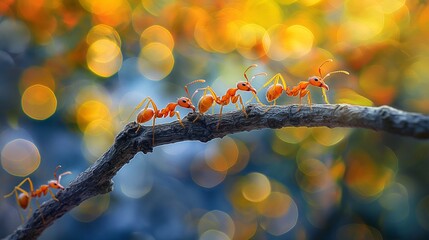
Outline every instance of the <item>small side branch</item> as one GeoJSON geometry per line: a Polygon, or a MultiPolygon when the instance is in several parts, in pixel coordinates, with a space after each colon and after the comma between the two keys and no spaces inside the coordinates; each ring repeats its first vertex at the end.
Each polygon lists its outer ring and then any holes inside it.
{"type": "Polygon", "coordinates": [[[134,122],[127,125],[117,136],[113,145],[91,166],[83,172],[64,190],[57,194],[58,202],[51,199],[43,203],[24,224],[20,226],[10,235],[4,239],[35,239],[57,219],[87,199],[98,195],[107,193],[112,190],[112,179],[120,169],[134,157],[140,151],[147,153],[152,151],[153,147],[187,140],[196,140],[204,142],[230,134],[240,132],[266,128],[299,127],[297,126],[314,127],[324,126],[332,128],[337,127],[364,128],[379,131],[383,131],[399,135],[423,139],[429,139],[429,116],[401,111],[387,106],[375,107],[354,106],[342,104],[334,105],[313,105],[311,110],[308,106],[302,106],[300,111],[298,105],[276,106],[272,107],[268,106],[250,105],[246,108],[248,114],[247,119],[241,110],[224,114],[219,129],[215,129],[219,119],[219,115],[202,115],[195,123],[191,122],[197,117],[197,113],[190,113],[183,121],[185,129],[176,121],[168,124],[156,125],[155,130],[155,144],[152,146],[152,127],[141,127],[137,133],[138,124],[134,122]],[[43,212],[44,222],[41,215],[39,211],[43,212]]]}

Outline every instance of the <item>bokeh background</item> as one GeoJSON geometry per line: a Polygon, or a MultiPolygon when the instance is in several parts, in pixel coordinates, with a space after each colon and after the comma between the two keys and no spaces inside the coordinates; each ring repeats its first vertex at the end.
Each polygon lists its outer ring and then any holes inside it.
{"type": "MultiPolygon", "coordinates": [[[[410,0],[232,0],[140,0],[2,0],[0,4],[0,148],[1,152],[0,195],[5,195],[28,175],[37,187],[53,178],[53,171],[57,165],[62,165],[60,171],[73,171],[72,175],[63,176],[65,186],[107,150],[137,104],[148,95],[161,107],[185,95],[184,84],[202,77],[219,95],[243,79],[243,71],[251,64],[259,64],[249,74],[265,71],[269,77],[258,77],[252,83],[258,89],[277,72],[282,74],[290,86],[318,73],[319,64],[331,57],[334,61],[323,66],[322,71],[347,70],[351,75],[336,74],[327,80],[331,88],[327,95],[331,103],[346,103],[370,106],[388,105],[404,110],[429,114],[429,6],[426,1],[410,0]]],[[[158,147],[148,155],[139,154],[115,176],[114,192],[88,200],[56,222],[43,233],[41,239],[335,239],[429,239],[429,142],[368,130],[335,128],[285,128],[276,130],[269,129],[242,133],[204,143],[190,141],[158,147]]],[[[0,237],[8,235],[21,223],[15,198],[0,199],[0,237]]],[[[323,103],[320,89],[311,89],[314,103],[323,103]]],[[[297,103],[299,99],[282,96],[277,104],[297,103]]],[[[191,92],[206,85],[198,83],[190,87],[191,92]]],[[[243,92],[244,101],[250,100],[251,95],[243,92]]],[[[156,121],[160,123],[176,120],[168,118],[156,121]]],[[[178,109],[184,117],[189,110],[178,109]]],[[[264,88],[258,95],[264,101],[264,88]]]]}

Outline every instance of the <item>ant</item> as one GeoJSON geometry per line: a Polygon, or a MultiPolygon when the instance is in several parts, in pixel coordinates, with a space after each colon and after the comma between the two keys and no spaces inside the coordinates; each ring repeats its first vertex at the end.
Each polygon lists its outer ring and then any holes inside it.
{"type": "Polygon", "coordinates": [[[303,81],[299,82],[297,86],[292,87],[292,90],[287,86],[285,80],[279,72],[275,75],[262,86],[262,88],[267,86],[274,81],[274,84],[267,89],[266,96],[267,101],[270,102],[274,101],[273,105],[275,105],[277,100],[281,95],[284,91],[286,95],[291,96],[299,96],[299,100],[300,108],[302,103],[302,98],[307,95],[308,103],[311,109],[311,92],[306,88],[310,85],[317,87],[322,88],[322,93],[324,100],[327,104],[329,103],[325,92],[329,90],[329,86],[325,83],[325,79],[331,75],[337,73],[343,73],[349,75],[349,72],[343,70],[335,71],[330,72],[323,76],[321,70],[322,66],[329,62],[333,61],[332,59],[328,59],[319,66],[319,76],[315,76],[309,77],[307,81],[303,81]],[[279,85],[279,79],[282,82],[279,85]]]}
{"type": "Polygon", "coordinates": [[[154,130],[156,118],[163,118],[176,116],[180,124],[185,127],[182,122],[178,111],[175,111],[176,107],[179,106],[185,108],[191,108],[195,113],[195,107],[192,102],[188,89],[189,85],[199,82],[206,82],[202,79],[198,79],[200,80],[195,80],[185,85],[184,89],[188,97],[182,97],[178,99],[176,103],[172,102],[168,103],[166,107],[162,109],[158,109],[158,108],[152,98],[148,97],[144,98],[136,107],[133,111],[128,119],[129,120],[134,113],[146,103],[145,107],[137,114],[136,120],[139,125],[136,132],[140,129],[141,124],[153,119],[152,125],[153,135],[153,140],[152,144],[154,144],[154,138],[155,134],[154,130]],[[149,104],[151,104],[153,108],[149,108],[149,104]]]}
{"type": "MultiPolygon", "coordinates": [[[[202,88],[198,89],[193,93],[192,98],[199,90],[204,90],[203,95],[200,99],[198,103],[198,109],[200,114],[203,114],[209,110],[216,103],[220,105],[220,114],[218,123],[216,129],[218,129],[221,121],[223,107],[231,102],[235,104],[238,110],[239,108],[237,102],[238,100],[242,106],[242,110],[247,118],[247,114],[245,110],[242,98],[237,92],[239,90],[244,91],[248,91],[252,92],[255,98],[257,99],[258,103],[262,104],[256,94],[257,93],[256,88],[252,87],[251,82],[255,77],[260,75],[267,76],[267,73],[263,72],[253,75],[250,81],[247,76],[247,71],[252,68],[257,67],[257,65],[253,64],[246,69],[243,74],[246,81],[241,81],[237,83],[236,88],[232,88],[228,89],[224,96],[218,97],[214,90],[209,86],[202,88]],[[212,95],[206,95],[208,90],[212,95]]],[[[198,115],[194,122],[198,119],[200,115],[198,115]]]]}
{"type": "MultiPolygon", "coordinates": [[[[43,184],[38,188],[34,190],[33,183],[29,177],[25,178],[22,182],[15,186],[12,192],[4,196],[4,198],[9,197],[14,194],[17,202],[20,207],[25,210],[29,205],[31,198],[41,197],[47,195],[48,191],[51,196],[55,201],[59,201],[55,196],[51,189],[57,189],[64,190],[64,187],[60,183],[61,179],[63,175],[71,174],[70,170],[57,176],[57,170],[62,166],[58,165],[54,172],[54,180],[48,181],[48,184],[43,184]],[[29,193],[20,187],[27,181],[30,187],[29,193]],[[18,191],[20,192],[18,195],[18,191]]],[[[25,220],[20,211],[20,217],[22,222],[25,220]]],[[[28,215],[32,212],[31,205],[29,209],[28,215]]],[[[38,208],[39,205],[37,201],[38,208]]],[[[43,220],[43,214],[42,217],[43,220]]]]}

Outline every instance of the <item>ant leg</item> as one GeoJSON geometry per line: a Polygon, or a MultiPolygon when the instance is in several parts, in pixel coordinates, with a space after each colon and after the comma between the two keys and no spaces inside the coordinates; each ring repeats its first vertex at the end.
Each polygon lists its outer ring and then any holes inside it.
{"type": "Polygon", "coordinates": [[[147,97],[143,99],[134,109],[130,115],[127,119],[127,123],[129,121],[131,117],[144,103],[150,99],[150,97],[147,97]]]}
{"type": "Polygon", "coordinates": [[[242,110],[246,117],[247,119],[247,113],[246,113],[244,105],[242,99],[241,95],[237,95],[233,97],[232,96],[231,102],[235,104],[238,110],[239,108],[237,102],[239,99],[241,106],[242,104],[242,110]]]}
{"type": "Polygon", "coordinates": [[[265,113],[270,110],[270,109],[276,105],[276,100],[277,99],[273,100],[273,105],[271,105],[263,112],[265,113]]]}
{"type": "Polygon", "coordinates": [[[222,117],[222,113],[223,107],[225,105],[221,105],[220,112],[219,120],[217,125],[216,130],[218,130],[218,128],[219,128],[222,117]]]}
{"type": "Polygon", "coordinates": [[[299,94],[299,106],[298,111],[300,111],[302,106],[302,92],[300,89],[299,94]]]}
{"type": "Polygon", "coordinates": [[[153,146],[155,142],[154,138],[155,140],[155,129],[154,131],[155,126],[156,114],[153,118],[152,130],[153,132],[153,139],[152,144],[153,146]]]}
{"type": "Polygon", "coordinates": [[[247,119],[248,116],[245,110],[245,109],[242,98],[240,95],[237,95],[238,99],[239,99],[240,103],[242,106],[242,110],[244,114],[246,117],[247,119]]]}
{"type": "Polygon", "coordinates": [[[310,107],[310,110],[312,110],[312,106],[311,95],[310,91],[307,90],[307,100],[310,107]]]}
{"type": "Polygon", "coordinates": [[[185,127],[181,120],[180,114],[177,110],[175,113],[175,114],[179,122],[182,126],[184,129],[185,127]]]}
{"type": "Polygon", "coordinates": [[[48,191],[50,194],[53,200],[60,202],[59,201],[54,194],[51,189],[48,189],[48,191]]]}
{"type": "Polygon", "coordinates": [[[43,214],[41,210],[40,205],[38,199],[36,199],[36,204],[40,213],[42,220],[43,224],[45,224],[45,222],[43,214]]]}
{"type": "Polygon", "coordinates": [[[202,114],[198,114],[197,117],[193,120],[193,124],[194,123],[199,119],[200,115],[202,115],[202,114]]]}
{"type": "MultiPolygon", "coordinates": [[[[24,211],[20,209],[20,207],[18,209],[18,210],[20,218],[22,225],[24,222],[24,217],[22,211],[24,211]]],[[[20,206],[19,202],[19,197],[16,189],[16,187],[12,193],[15,193],[15,197],[16,199],[17,205],[20,206]]]]}
{"type": "Polygon", "coordinates": [[[326,91],[323,87],[322,89],[322,95],[324,100],[326,104],[330,104],[327,97],[326,91]]]}

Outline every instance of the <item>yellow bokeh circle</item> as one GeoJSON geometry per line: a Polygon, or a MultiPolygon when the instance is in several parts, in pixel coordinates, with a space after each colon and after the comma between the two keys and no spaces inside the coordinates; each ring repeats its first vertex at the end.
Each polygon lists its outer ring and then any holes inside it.
{"type": "Polygon", "coordinates": [[[169,75],[173,68],[174,64],[174,58],[170,48],[163,44],[158,42],[152,42],[142,48],[139,58],[138,63],[139,69],[142,74],[147,78],[151,80],[157,81],[162,79],[169,75]]]}
{"type": "Polygon", "coordinates": [[[254,172],[247,175],[241,191],[244,198],[251,202],[260,202],[267,198],[271,192],[271,185],[269,179],[264,175],[263,174],[254,172]]]}
{"type": "Polygon", "coordinates": [[[40,84],[36,84],[27,88],[24,92],[21,100],[22,108],[25,114],[34,119],[39,120],[43,120],[48,118],[53,115],[56,110],[57,106],[57,101],[56,97],[54,93],[50,88],[40,84]]]}
{"type": "Polygon", "coordinates": [[[12,175],[16,176],[25,177],[33,172],[39,167],[41,158],[37,147],[31,142],[27,140],[23,139],[14,139],[6,144],[3,148],[1,152],[1,165],[6,171],[12,175]]]}
{"type": "Polygon", "coordinates": [[[267,54],[271,59],[279,61],[283,60],[287,58],[300,58],[306,54],[309,53],[313,46],[314,40],[314,34],[306,27],[302,25],[294,25],[290,26],[282,25],[275,25],[268,30],[268,34],[270,38],[271,42],[267,54]]]}
{"type": "Polygon", "coordinates": [[[159,25],[152,25],[144,30],[141,35],[140,38],[140,45],[143,47],[152,42],[156,42],[164,44],[167,47],[172,51],[174,47],[175,44],[174,39],[170,31],[163,27],[159,25]]]}
{"type": "Polygon", "coordinates": [[[98,75],[102,77],[109,77],[118,72],[122,64],[123,59],[120,47],[119,47],[116,42],[110,39],[104,38],[93,42],[88,49],[86,58],[88,67],[91,71],[98,75]]]}

